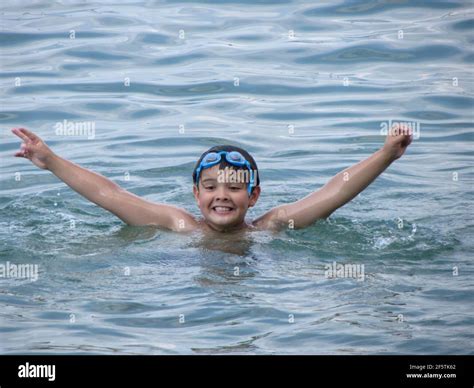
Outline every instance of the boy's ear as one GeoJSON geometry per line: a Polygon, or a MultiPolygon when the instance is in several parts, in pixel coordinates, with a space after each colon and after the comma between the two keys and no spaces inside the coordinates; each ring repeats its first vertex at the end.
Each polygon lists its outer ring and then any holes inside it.
{"type": "Polygon", "coordinates": [[[260,186],[256,186],[253,190],[250,197],[249,202],[249,206],[247,207],[253,207],[256,203],[260,195],[261,191],[261,190],[260,186]]]}
{"type": "Polygon", "coordinates": [[[198,188],[194,183],[193,188],[193,194],[199,206],[199,200],[198,196],[199,194],[199,190],[198,188]]]}

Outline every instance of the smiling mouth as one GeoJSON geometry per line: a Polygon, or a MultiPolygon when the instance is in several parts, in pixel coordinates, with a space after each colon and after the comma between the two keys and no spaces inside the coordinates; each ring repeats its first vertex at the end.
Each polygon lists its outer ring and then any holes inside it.
{"type": "Polygon", "coordinates": [[[234,208],[223,206],[214,206],[216,207],[212,207],[212,210],[218,214],[228,214],[235,210],[234,209],[234,208]]]}

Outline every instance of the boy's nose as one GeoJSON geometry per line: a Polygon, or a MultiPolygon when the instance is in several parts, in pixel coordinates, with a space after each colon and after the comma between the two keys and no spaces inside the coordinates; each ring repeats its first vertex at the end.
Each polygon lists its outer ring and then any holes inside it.
{"type": "Polygon", "coordinates": [[[228,199],[228,194],[227,190],[224,185],[218,185],[217,189],[216,190],[216,200],[219,199],[219,200],[228,199]]]}

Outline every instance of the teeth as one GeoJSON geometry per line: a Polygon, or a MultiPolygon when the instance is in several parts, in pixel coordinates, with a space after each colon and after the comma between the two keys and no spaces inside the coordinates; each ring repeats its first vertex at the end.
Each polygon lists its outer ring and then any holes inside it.
{"type": "Polygon", "coordinates": [[[219,212],[231,211],[232,209],[228,207],[215,207],[214,209],[219,212]]]}

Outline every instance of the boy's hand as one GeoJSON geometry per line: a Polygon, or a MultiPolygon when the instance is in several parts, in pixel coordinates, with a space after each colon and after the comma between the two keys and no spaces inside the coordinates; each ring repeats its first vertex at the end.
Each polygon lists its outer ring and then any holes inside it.
{"type": "Polygon", "coordinates": [[[34,164],[38,167],[44,169],[48,169],[48,162],[54,154],[51,150],[43,141],[40,137],[36,135],[32,132],[26,129],[22,128],[13,128],[12,132],[23,140],[19,151],[14,154],[15,157],[23,157],[28,159],[34,164]]]}
{"type": "Polygon", "coordinates": [[[413,139],[413,130],[403,123],[398,124],[398,123],[393,125],[391,129],[388,132],[385,143],[382,149],[385,154],[389,155],[391,162],[399,158],[403,155],[407,148],[411,143],[413,139]]]}
{"type": "Polygon", "coordinates": [[[389,131],[385,143],[382,148],[366,159],[340,172],[330,180],[323,187],[298,201],[277,207],[272,209],[252,223],[257,227],[278,229],[290,222],[293,228],[300,228],[308,226],[319,219],[328,217],[336,210],[354,198],[369,185],[395,160],[401,157],[413,140],[413,130],[405,124],[395,124],[389,131]]]}
{"type": "Polygon", "coordinates": [[[39,136],[24,128],[15,128],[11,131],[23,140],[21,148],[14,156],[26,158],[40,168],[49,170],[60,179],[77,192],[89,200],[114,214],[129,225],[154,225],[180,232],[195,230],[199,227],[199,223],[193,215],[180,208],[163,204],[154,203],[141,198],[121,188],[114,182],[99,174],[84,168],[58,156],[45,144],[39,136]]]}

